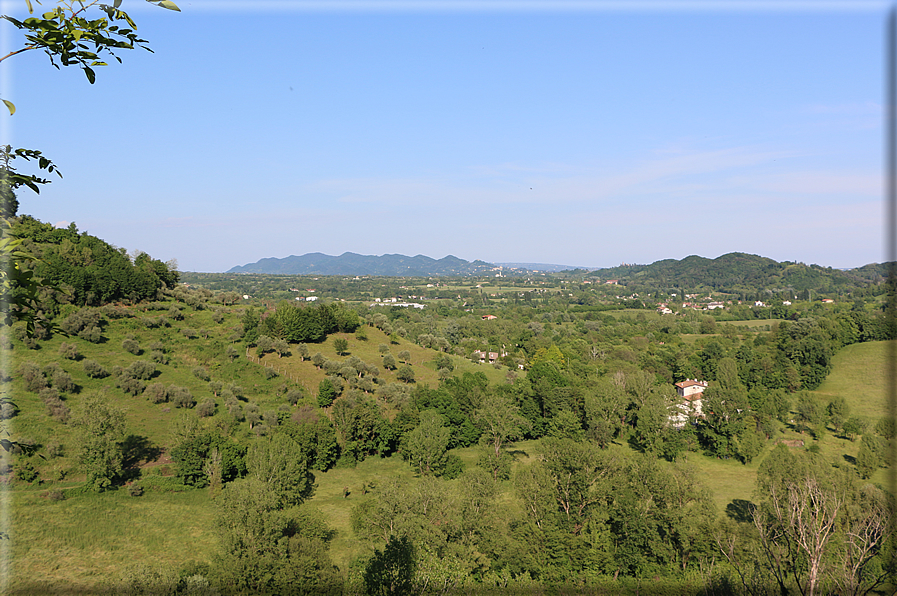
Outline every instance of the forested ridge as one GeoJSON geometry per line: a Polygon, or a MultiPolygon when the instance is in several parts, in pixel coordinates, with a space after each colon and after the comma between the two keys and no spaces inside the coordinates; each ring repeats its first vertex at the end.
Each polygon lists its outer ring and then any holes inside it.
{"type": "Polygon", "coordinates": [[[849,291],[859,286],[867,286],[882,283],[886,276],[886,264],[871,264],[851,270],[840,270],[818,265],[792,262],[778,262],[762,256],[739,253],[730,253],[713,259],[697,256],[690,256],[681,260],[667,259],[647,265],[628,265],[591,271],[600,277],[619,279],[635,283],[643,283],[654,287],[709,288],[724,292],[739,293],[746,291],[761,291],[802,293],[811,290],[819,292],[835,292],[849,291]]]}
{"type": "Polygon", "coordinates": [[[14,218],[9,234],[13,237],[23,240],[21,247],[35,257],[34,274],[45,281],[45,292],[54,294],[43,301],[45,307],[54,308],[56,304],[72,304],[82,306],[92,306],[121,301],[139,302],[156,298],[162,288],[173,288],[179,279],[175,269],[145,253],[139,253],[133,259],[122,249],[114,247],[102,240],[85,232],[79,232],[74,223],[65,228],[58,228],[51,224],[41,222],[27,215],[14,218]]]}
{"type": "MultiPolygon", "coordinates": [[[[677,314],[659,314],[654,307],[672,301],[669,289],[658,288],[634,298],[625,288],[572,279],[566,272],[511,281],[491,278],[315,278],[179,274],[189,285],[161,277],[149,298],[122,296],[105,305],[98,295],[80,304],[58,289],[44,293],[39,304],[50,321],[29,336],[18,322],[0,347],[14,364],[4,381],[3,417],[19,448],[4,460],[2,477],[17,497],[12,523],[24,545],[15,554],[11,593],[63,593],[67,589],[141,594],[342,593],[611,593],[758,594],[889,593],[893,574],[892,498],[883,481],[895,425],[865,390],[820,392],[838,354],[893,338],[881,287],[859,285],[830,305],[815,299],[757,306],[730,298],[721,309],[677,308],[677,314]],[[151,532],[142,538],[117,525],[67,543],[86,559],[78,569],[53,564],[52,543],[97,506],[113,520],[153,505],[151,532]],[[669,419],[681,403],[673,384],[688,379],[707,380],[703,414],[677,429],[669,419]],[[423,309],[390,305],[396,295],[421,302],[423,309]],[[164,547],[147,536],[172,536],[164,547]],[[140,565],[127,552],[142,552],[140,565]]],[[[111,258],[91,236],[24,219],[48,264],[70,262],[86,248],[111,258]]],[[[155,271],[152,258],[107,247],[133,276],[155,271]]],[[[874,370],[866,372],[870,389],[884,385],[874,370]]],[[[700,306],[718,298],[708,293],[688,299],[700,306]]]]}

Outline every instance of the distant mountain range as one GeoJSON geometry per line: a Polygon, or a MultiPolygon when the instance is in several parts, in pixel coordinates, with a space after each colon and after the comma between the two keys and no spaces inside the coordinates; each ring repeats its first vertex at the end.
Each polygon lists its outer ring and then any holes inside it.
{"type": "Polygon", "coordinates": [[[302,275],[309,274],[338,275],[406,276],[410,277],[482,275],[496,269],[495,265],[478,260],[470,262],[450,255],[438,260],[422,255],[411,257],[398,254],[389,254],[380,256],[364,255],[348,252],[338,256],[332,256],[321,253],[311,253],[300,256],[291,256],[283,258],[265,258],[251,264],[231,268],[227,273],[252,273],[302,275]]]}
{"type": "Polygon", "coordinates": [[[464,276],[497,274],[499,270],[505,275],[519,275],[531,272],[558,272],[566,270],[599,278],[672,287],[693,287],[702,286],[732,290],[745,287],[788,288],[797,290],[846,287],[881,282],[886,274],[886,265],[873,263],[856,269],[844,270],[792,262],[777,262],[769,258],[743,253],[730,253],[713,259],[692,255],[681,260],[667,259],[648,265],[624,265],[602,269],[533,263],[489,263],[479,260],[470,262],[450,255],[438,260],[422,255],[412,257],[396,254],[373,256],[347,252],[339,256],[314,253],[283,258],[266,258],[254,263],[231,268],[227,273],[247,273],[305,275],[311,274],[330,275],[416,277],[439,276],[464,276]]]}

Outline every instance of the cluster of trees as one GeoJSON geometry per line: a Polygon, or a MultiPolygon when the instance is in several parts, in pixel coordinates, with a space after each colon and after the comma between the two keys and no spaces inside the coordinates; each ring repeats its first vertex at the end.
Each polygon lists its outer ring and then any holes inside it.
{"type": "Polygon", "coordinates": [[[568,439],[544,439],[542,459],[519,468],[510,483],[521,514],[498,511],[499,482],[483,470],[467,470],[453,486],[428,476],[418,481],[387,480],[376,487],[375,498],[353,508],[353,531],[380,548],[367,564],[364,583],[402,583],[442,590],[525,590],[548,584],[598,585],[612,577],[657,578],[692,572],[703,580],[707,590],[740,594],[863,594],[884,586],[897,570],[892,552],[895,537],[890,530],[894,500],[878,488],[857,482],[855,476],[833,468],[815,455],[778,448],[761,468],[757,485],[758,502],[731,503],[724,518],[718,520],[709,491],[702,484],[695,469],[683,464],[663,465],[651,456],[631,454],[619,449],[600,450],[592,442],[568,439]],[[393,567],[383,570],[383,558],[392,551],[393,567]]]}
{"type": "Polygon", "coordinates": [[[163,288],[172,288],[178,283],[179,275],[174,266],[151,258],[147,253],[139,253],[133,259],[122,249],[115,248],[97,237],[78,231],[74,223],[67,228],[56,228],[51,224],[41,222],[31,216],[23,215],[14,220],[9,234],[23,240],[22,248],[30,252],[38,260],[34,262],[34,274],[46,281],[47,289],[41,297],[41,309],[47,313],[57,313],[60,303],[87,306],[123,301],[136,302],[155,299],[163,288]]]}
{"type": "Polygon", "coordinates": [[[353,332],[362,324],[356,312],[339,302],[325,303],[317,303],[313,306],[301,306],[294,302],[284,300],[278,303],[274,311],[266,312],[264,318],[250,308],[244,316],[243,323],[244,339],[250,345],[254,345],[260,336],[283,340],[290,343],[315,343],[323,341],[329,334],[340,332],[353,332]]]}

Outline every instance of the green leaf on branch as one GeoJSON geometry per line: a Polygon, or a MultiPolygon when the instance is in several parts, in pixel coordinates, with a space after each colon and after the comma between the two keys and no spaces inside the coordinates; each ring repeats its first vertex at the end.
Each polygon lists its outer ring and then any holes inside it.
{"type": "Polygon", "coordinates": [[[7,100],[3,99],[3,103],[5,104],[8,109],[10,113],[10,116],[14,114],[16,110],[15,105],[11,102],[7,100]]]}
{"type": "Polygon", "coordinates": [[[180,12],[179,7],[175,3],[170,0],[162,0],[157,3],[158,6],[168,9],[180,12]]]}

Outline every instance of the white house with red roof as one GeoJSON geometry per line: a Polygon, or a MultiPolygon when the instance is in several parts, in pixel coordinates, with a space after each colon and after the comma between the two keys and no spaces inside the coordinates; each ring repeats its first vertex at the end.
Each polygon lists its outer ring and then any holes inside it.
{"type": "Polygon", "coordinates": [[[686,379],[686,380],[675,384],[677,394],[682,401],[676,405],[677,412],[669,416],[670,425],[681,429],[691,417],[699,417],[703,416],[702,405],[702,395],[704,391],[708,386],[708,382],[695,379],[686,379]]]}

